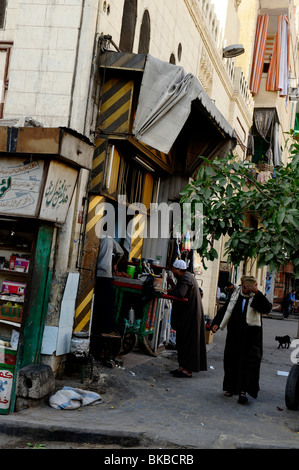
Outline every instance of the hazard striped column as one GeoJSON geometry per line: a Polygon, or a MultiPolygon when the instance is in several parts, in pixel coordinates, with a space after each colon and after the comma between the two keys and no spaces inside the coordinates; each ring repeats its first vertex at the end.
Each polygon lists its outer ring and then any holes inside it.
{"type": "Polygon", "coordinates": [[[96,265],[100,241],[95,231],[97,222],[102,218],[104,212],[101,205],[106,200],[100,193],[102,186],[104,172],[104,168],[108,142],[107,138],[98,138],[95,143],[96,148],[94,152],[89,191],[90,192],[87,219],[86,222],[83,255],[80,264],[80,278],[76,306],[74,324],[74,332],[85,331],[89,331],[92,308],[96,271],[96,265]]]}
{"type": "Polygon", "coordinates": [[[103,88],[101,111],[99,118],[99,130],[108,134],[127,134],[130,133],[132,105],[132,101],[134,86],[134,81],[129,81],[118,78],[113,78],[104,83],[103,88]]]}
{"type": "Polygon", "coordinates": [[[146,218],[143,214],[139,214],[134,216],[134,229],[131,240],[130,259],[134,258],[138,258],[141,259],[146,225],[146,218]]]}
{"type": "MultiPolygon", "coordinates": [[[[102,189],[107,151],[109,142],[108,139],[114,136],[124,136],[130,133],[131,127],[131,120],[134,85],[134,81],[119,77],[113,77],[107,79],[103,85],[100,112],[98,122],[99,137],[95,143],[96,146],[93,159],[93,165],[91,173],[89,192],[89,202],[86,226],[83,256],[81,262],[80,279],[76,306],[74,326],[74,332],[85,331],[89,331],[92,312],[93,299],[96,273],[96,265],[100,241],[96,233],[96,226],[104,214],[104,209],[99,209],[105,198],[101,195],[102,189]]],[[[140,241],[134,233],[133,245],[134,253],[141,253],[140,248],[140,241]]]]}
{"type": "Polygon", "coordinates": [[[81,263],[82,266],[78,293],[75,313],[74,332],[83,331],[89,331],[93,300],[96,270],[96,265],[100,241],[99,237],[96,234],[96,225],[103,216],[104,214],[103,202],[105,202],[105,197],[96,195],[90,197],[86,227],[84,252],[81,263]]]}

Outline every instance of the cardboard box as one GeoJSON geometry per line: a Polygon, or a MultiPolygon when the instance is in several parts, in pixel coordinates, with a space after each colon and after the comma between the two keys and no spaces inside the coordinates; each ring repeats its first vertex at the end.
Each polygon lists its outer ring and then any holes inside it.
{"type": "Polygon", "coordinates": [[[26,283],[22,283],[4,280],[2,284],[2,289],[1,293],[4,294],[10,294],[25,295],[26,287],[26,283]]]}
{"type": "Polygon", "coordinates": [[[18,323],[21,323],[22,318],[23,308],[22,307],[18,308],[14,307],[9,307],[1,306],[0,309],[0,320],[6,320],[18,323]]]}
{"type": "Polygon", "coordinates": [[[15,261],[15,264],[14,269],[21,268],[23,269],[23,272],[28,272],[29,266],[30,261],[27,259],[23,258],[19,258],[17,257],[15,261]]]}
{"type": "Polygon", "coordinates": [[[17,351],[6,348],[2,346],[0,346],[0,364],[5,364],[14,366],[16,362],[16,359],[17,351]]]}

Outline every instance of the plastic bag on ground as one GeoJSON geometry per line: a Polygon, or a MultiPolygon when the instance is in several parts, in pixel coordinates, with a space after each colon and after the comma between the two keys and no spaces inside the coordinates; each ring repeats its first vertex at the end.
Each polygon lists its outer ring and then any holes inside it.
{"type": "Polygon", "coordinates": [[[71,410],[80,408],[81,406],[101,404],[103,401],[102,397],[98,394],[94,392],[65,386],[49,398],[49,402],[50,406],[56,409],[67,409],[71,410]]]}

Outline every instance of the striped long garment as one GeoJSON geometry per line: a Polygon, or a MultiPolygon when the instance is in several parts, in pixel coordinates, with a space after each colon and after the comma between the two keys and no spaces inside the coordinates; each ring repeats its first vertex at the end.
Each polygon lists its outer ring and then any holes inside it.
{"type": "Polygon", "coordinates": [[[278,20],[277,34],[275,40],[273,52],[267,77],[266,90],[269,91],[280,91],[280,96],[283,97],[287,96],[289,61],[289,56],[290,34],[288,17],[285,15],[279,15],[278,20]]]}
{"type": "MultiPolygon", "coordinates": [[[[290,33],[288,17],[285,15],[279,15],[278,20],[277,33],[275,39],[273,51],[268,73],[267,75],[266,90],[269,91],[280,91],[280,96],[283,97],[287,95],[288,80],[289,60],[290,33]]],[[[268,30],[269,19],[269,15],[262,15],[258,17],[255,40],[250,89],[253,95],[258,95],[263,69],[268,30]]]]}
{"type": "Polygon", "coordinates": [[[254,50],[251,79],[250,85],[250,89],[253,95],[259,94],[258,93],[260,85],[263,68],[267,37],[268,28],[269,20],[269,15],[263,15],[258,17],[257,22],[254,50]]]}

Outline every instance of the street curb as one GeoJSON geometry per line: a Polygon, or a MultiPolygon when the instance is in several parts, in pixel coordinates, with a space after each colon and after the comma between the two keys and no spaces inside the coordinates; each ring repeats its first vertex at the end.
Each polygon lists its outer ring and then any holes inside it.
{"type": "Polygon", "coordinates": [[[100,429],[93,431],[87,428],[83,428],[79,429],[71,427],[60,426],[56,424],[44,425],[40,424],[36,425],[28,423],[24,424],[11,421],[7,423],[1,423],[1,429],[0,433],[17,437],[22,437],[37,440],[59,441],[66,442],[71,442],[108,445],[115,444],[124,447],[135,447],[145,443],[150,440],[144,436],[143,432],[132,432],[114,431],[100,429]]]}
{"type": "Polygon", "coordinates": [[[152,432],[146,433],[143,431],[120,431],[103,429],[91,430],[88,428],[83,428],[79,429],[69,426],[53,424],[46,425],[30,423],[22,423],[11,420],[6,423],[1,423],[0,435],[4,434],[16,437],[20,437],[36,441],[44,441],[93,444],[110,445],[116,445],[125,448],[155,448],[160,449],[164,447],[175,449],[194,449],[194,446],[182,445],[172,440],[162,439],[152,432]]]}

